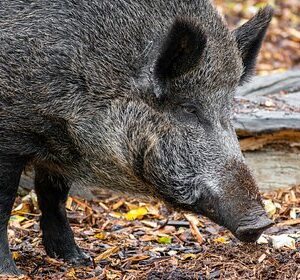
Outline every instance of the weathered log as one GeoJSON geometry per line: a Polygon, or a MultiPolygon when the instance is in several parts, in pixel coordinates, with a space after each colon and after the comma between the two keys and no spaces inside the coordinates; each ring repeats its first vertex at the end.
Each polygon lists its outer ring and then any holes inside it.
{"type": "Polygon", "coordinates": [[[255,77],[252,82],[238,90],[236,98],[236,113],[234,119],[234,123],[237,133],[240,138],[240,142],[241,148],[249,165],[253,169],[261,190],[268,190],[281,187],[287,187],[300,184],[300,70],[293,70],[285,73],[262,77],[255,77]]]}
{"type": "MultiPolygon", "coordinates": [[[[265,96],[278,93],[282,91],[289,92],[300,92],[300,70],[291,70],[283,73],[276,74],[265,76],[258,76],[254,77],[252,81],[240,87],[238,91],[237,95],[245,97],[249,99],[254,98],[252,99],[256,99],[260,96],[265,96]]],[[[300,103],[297,104],[300,105],[300,103]]]]}
{"type": "Polygon", "coordinates": [[[284,130],[295,131],[300,131],[300,70],[295,70],[284,73],[261,77],[255,77],[253,81],[238,90],[236,97],[236,113],[234,119],[234,124],[238,135],[242,137],[249,136],[253,136],[258,134],[275,132],[284,130]]]}
{"type": "Polygon", "coordinates": [[[271,148],[272,149],[267,149],[260,150],[249,152],[245,152],[244,154],[247,162],[252,169],[261,190],[265,191],[280,188],[290,187],[294,185],[300,185],[300,152],[287,151],[283,149],[278,151],[278,150],[271,148]]]}

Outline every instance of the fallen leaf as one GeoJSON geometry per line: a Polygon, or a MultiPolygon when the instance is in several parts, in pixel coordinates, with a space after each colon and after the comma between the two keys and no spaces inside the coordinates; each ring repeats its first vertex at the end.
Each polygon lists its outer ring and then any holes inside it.
{"type": "Polygon", "coordinates": [[[269,242],[268,241],[268,237],[269,236],[262,234],[256,242],[258,243],[256,244],[268,244],[269,242]]]}
{"type": "Polygon", "coordinates": [[[138,207],[140,208],[130,210],[130,211],[125,214],[124,216],[127,220],[131,220],[142,219],[148,212],[148,210],[144,207],[138,207]]]}
{"type": "Polygon", "coordinates": [[[276,224],[276,226],[280,227],[285,226],[289,226],[293,225],[300,224],[300,218],[296,218],[298,219],[293,219],[284,221],[276,224]]]}
{"type": "Polygon", "coordinates": [[[108,249],[107,250],[96,257],[94,259],[95,262],[97,262],[101,260],[106,259],[112,255],[119,251],[119,246],[115,246],[113,247],[112,247],[108,249]]]}
{"type": "Polygon", "coordinates": [[[15,223],[20,223],[25,220],[27,219],[23,216],[18,215],[14,215],[10,217],[10,222],[14,223],[17,222],[15,223]]]}
{"type": "Polygon", "coordinates": [[[297,217],[296,209],[294,208],[293,207],[290,211],[290,214],[289,215],[291,219],[296,219],[297,217]]]}
{"type": "Polygon", "coordinates": [[[35,210],[39,209],[38,200],[37,196],[35,192],[35,191],[32,190],[29,194],[30,198],[35,210]]]}
{"type": "Polygon", "coordinates": [[[121,279],[121,273],[119,272],[114,271],[110,270],[107,270],[105,276],[106,276],[105,280],[106,279],[110,280],[121,279]]]}
{"type": "Polygon", "coordinates": [[[267,107],[274,107],[275,105],[275,104],[272,100],[269,100],[265,101],[264,105],[267,107]]]}
{"type": "Polygon", "coordinates": [[[212,241],[216,243],[221,243],[226,244],[230,242],[230,238],[227,236],[223,236],[216,238],[212,241]]]}
{"type": "Polygon", "coordinates": [[[73,198],[69,196],[66,202],[66,209],[67,209],[71,211],[74,210],[72,208],[73,198]]]}
{"type": "Polygon", "coordinates": [[[148,255],[135,255],[137,256],[130,257],[126,259],[126,262],[136,263],[143,260],[149,259],[151,257],[148,255]]]}
{"type": "Polygon", "coordinates": [[[114,204],[113,204],[111,208],[113,209],[111,210],[116,210],[122,206],[124,204],[125,200],[124,199],[120,199],[119,201],[114,204]]]}
{"type": "Polygon", "coordinates": [[[193,259],[195,259],[197,256],[195,254],[191,253],[185,253],[187,254],[183,254],[181,257],[182,260],[193,259]]]}
{"type": "Polygon", "coordinates": [[[75,279],[77,279],[75,269],[73,268],[71,268],[65,275],[68,277],[75,279]]]}
{"type": "Polygon", "coordinates": [[[201,244],[205,241],[200,232],[197,226],[197,221],[189,215],[186,214],[184,215],[187,220],[188,220],[190,224],[190,228],[192,233],[194,237],[197,241],[200,245],[201,244]]]}
{"type": "Polygon", "coordinates": [[[141,223],[142,223],[149,227],[153,228],[157,228],[158,227],[158,223],[153,221],[142,220],[141,223]]]}
{"type": "Polygon", "coordinates": [[[17,261],[18,260],[21,258],[21,254],[20,253],[15,251],[16,252],[12,252],[12,256],[13,260],[17,261]]]}
{"type": "Polygon", "coordinates": [[[265,200],[263,201],[264,203],[264,207],[269,217],[272,217],[276,212],[276,207],[272,201],[273,200],[265,200]]]}
{"type": "Polygon", "coordinates": [[[171,244],[172,242],[172,237],[168,236],[163,236],[158,238],[158,243],[163,244],[171,244]]]}
{"type": "Polygon", "coordinates": [[[177,255],[178,252],[174,250],[169,250],[171,251],[167,252],[168,255],[173,256],[177,255]]]}
{"type": "Polygon", "coordinates": [[[272,245],[275,249],[279,249],[283,247],[286,247],[292,249],[296,249],[295,244],[295,239],[291,237],[287,234],[281,234],[283,235],[274,236],[270,236],[270,239],[272,243],[272,245]]]}
{"type": "Polygon", "coordinates": [[[45,259],[46,262],[53,265],[62,265],[63,263],[63,261],[57,260],[53,258],[51,258],[47,256],[45,259]]]}
{"type": "Polygon", "coordinates": [[[258,262],[259,263],[261,263],[266,259],[267,255],[265,254],[263,254],[259,257],[258,262]]]}
{"type": "Polygon", "coordinates": [[[101,232],[94,235],[94,237],[98,239],[103,240],[106,238],[106,233],[105,232],[101,232]]]}
{"type": "Polygon", "coordinates": [[[32,210],[31,203],[27,201],[26,201],[21,203],[12,211],[12,215],[21,215],[31,213],[31,208],[32,210]]]}

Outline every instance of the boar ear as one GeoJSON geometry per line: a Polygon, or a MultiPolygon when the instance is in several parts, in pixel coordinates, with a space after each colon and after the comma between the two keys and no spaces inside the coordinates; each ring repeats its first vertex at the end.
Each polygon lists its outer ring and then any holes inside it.
{"type": "Polygon", "coordinates": [[[253,74],[255,66],[256,60],[258,54],[268,26],[271,20],[273,14],[273,10],[269,5],[259,11],[253,18],[240,27],[235,30],[234,33],[239,48],[241,53],[244,66],[244,72],[241,79],[241,84],[245,81],[253,74]]]}
{"type": "Polygon", "coordinates": [[[197,66],[198,63],[205,48],[207,39],[203,31],[195,23],[190,20],[182,19],[176,19],[171,28],[161,48],[155,67],[155,74],[156,78],[163,80],[176,78],[190,71],[197,66]]]}

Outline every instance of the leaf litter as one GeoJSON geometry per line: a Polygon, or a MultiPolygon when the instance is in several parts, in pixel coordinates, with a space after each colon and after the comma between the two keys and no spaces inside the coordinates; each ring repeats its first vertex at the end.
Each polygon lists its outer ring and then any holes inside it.
{"type": "Polygon", "coordinates": [[[120,197],[109,192],[103,192],[102,199],[89,202],[79,198],[69,197],[67,210],[77,243],[92,256],[94,264],[89,267],[72,267],[61,260],[52,259],[46,256],[41,241],[41,235],[38,222],[40,215],[33,192],[24,197],[18,197],[16,201],[9,227],[9,238],[14,258],[17,264],[27,275],[18,279],[179,279],[300,279],[300,186],[289,189],[273,191],[263,195],[266,209],[276,225],[265,232],[256,244],[242,244],[227,230],[215,224],[204,217],[191,214],[175,212],[159,202],[126,197],[120,197]]]}

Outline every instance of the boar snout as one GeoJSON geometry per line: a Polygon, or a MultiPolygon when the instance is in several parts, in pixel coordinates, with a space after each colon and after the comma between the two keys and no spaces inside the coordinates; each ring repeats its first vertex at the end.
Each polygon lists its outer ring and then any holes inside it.
{"type": "Polygon", "coordinates": [[[247,243],[255,242],[265,230],[273,225],[275,223],[271,220],[270,220],[264,211],[260,211],[260,213],[256,214],[252,214],[248,215],[241,220],[234,234],[240,240],[244,242],[249,242],[247,243]]]}

